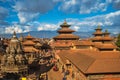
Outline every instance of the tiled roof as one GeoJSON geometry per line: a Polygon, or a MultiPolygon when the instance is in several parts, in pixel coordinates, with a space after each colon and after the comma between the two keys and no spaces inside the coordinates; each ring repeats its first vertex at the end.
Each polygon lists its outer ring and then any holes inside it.
{"type": "Polygon", "coordinates": [[[92,40],[100,40],[100,41],[104,38],[100,37],[93,37],[92,40]]]}
{"type": "Polygon", "coordinates": [[[100,32],[96,32],[92,33],[95,35],[98,34],[102,35],[104,33],[100,32]]]}
{"type": "Polygon", "coordinates": [[[63,39],[71,38],[69,39],[74,38],[78,38],[80,37],[72,34],[60,34],[57,36],[53,38],[65,38],[63,39]]]}
{"type": "Polygon", "coordinates": [[[35,43],[34,42],[30,40],[27,40],[23,42],[23,45],[33,45],[34,47],[35,43]]]}
{"type": "Polygon", "coordinates": [[[112,77],[114,78],[110,77],[106,77],[108,78],[104,78],[100,80],[120,80],[120,78],[115,77],[117,78],[112,77]]]}
{"type": "Polygon", "coordinates": [[[92,44],[94,43],[89,40],[80,40],[78,41],[74,41],[73,44],[77,46],[78,45],[85,46],[89,46],[94,45],[92,44]]]}
{"type": "Polygon", "coordinates": [[[35,46],[39,46],[39,47],[43,45],[39,43],[36,43],[35,46]]]}
{"type": "Polygon", "coordinates": [[[29,39],[33,39],[33,37],[29,34],[24,38],[29,39]]]}
{"type": "Polygon", "coordinates": [[[113,38],[109,36],[108,37],[104,37],[100,36],[102,37],[94,37],[90,39],[94,40],[98,40],[103,41],[109,40],[109,41],[113,40],[113,38]]]}
{"type": "Polygon", "coordinates": [[[89,74],[100,73],[116,73],[120,72],[120,63],[119,65],[120,61],[120,52],[116,51],[117,52],[106,52],[92,51],[93,52],[89,51],[87,51],[83,50],[85,51],[77,50],[71,50],[67,51],[61,51],[57,54],[61,57],[63,58],[61,59],[68,59],[72,63],[80,70],[85,74],[89,74]]]}
{"type": "Polygon", "coordinates": [[[70,47],[71,45],[71,43],[64,43],[66,42],[62,43],[57,42],[55,43],[51,46],[58,47],[70,47]]]}
{"type": "Polygon", "coordinates": [[[59,32],[76,32],[74,30],[67,28],[63,28],[59,30],[57,31],[59,32]]]}
{"type": "Polygon", "coordinates": [[[39,50],[33,47],[24,47],[24,52],[29,52],[30,53],[35,52],[39,52],[39,50]]]}
{"type": "Polygon", "coordinates": [[[93,43],[95,47],[100,47],[102,44],[102,42],[95,42],[93,43]]]}
{"type": "Polygon", "coordinates": [[[35,38],[35,39],[32,40],[35,42],[40,42],[40,40],[35,38]]]}
{"type": "MultiPolygon", "coordinates": [[[[87,74],[90,73],[115,73],[120,72],[120,68],[119,70],[120,66],[119,62],[120,64],[120,59],[111,59],[107,58],[109,59],[98,59],[94,61],[94,63],[90,66],[86,72],[87,74]]],[[[109,58],[109,55],[108,56],[109,58]]]]}
{"type": "Polygon", "coordinates": [[[59,56],[65,58],[63,59],[67,59],[77,66],[80,70],[81,69],[82,72],[85,72],[94,61],[95,59],[89,56],[83,54],[79,54],[79,52],[69,51],[60,51],[62,52],[58,53],[59,56]]]}
{"type": "Polygon", "coordinates": [[[113,38],[109,36],[107,37],[102,37],[102,40],[113,40],[113,38]]]}
{"type": "Polygon", "coordinates": [[[116,45],[112,43],[107,43],[109,44],[103,44],[97,48],[104,49],[113,49],[118,47],[116,45]]]}

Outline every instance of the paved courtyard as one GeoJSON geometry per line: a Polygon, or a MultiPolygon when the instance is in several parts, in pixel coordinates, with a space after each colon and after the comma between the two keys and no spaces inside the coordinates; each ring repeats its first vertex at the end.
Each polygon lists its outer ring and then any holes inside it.
{"type": "Polygon", "coordinates": [[[53,69],[52,69],[47,73],[48,75],[48,80],[62,80],[63,76],[63,74],[59,71],[53,71],[53,69]]]}

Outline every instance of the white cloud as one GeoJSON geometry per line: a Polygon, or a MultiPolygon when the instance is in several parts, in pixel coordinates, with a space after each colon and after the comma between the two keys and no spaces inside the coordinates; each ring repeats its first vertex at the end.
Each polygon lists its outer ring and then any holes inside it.
{"type": "Polygon", "coordinates": [[[15,6],[12,7],[18,12],[18,17],[21,23],[25,23],[33,20],[37,18],[39,18],[37,17],[41,14],[43,14],[54,8],[55,5],[57,5],[55,4],[59,2],[59,0],[18,0],[17,2],[16,0],[15,6]]]}
{"type": "MultiPolygon", "coordinates": [[[[106,29],[108,29],[112,32],[113,30],[113,33],[118,32],[120,32],[120,29],[118,25],[120,25],[119,20],[120,22],[120,11],[115,11],[117,12],[113,12],[105,15],[100,15],[91,17],[85,18],[81,20],[82,19],[72,18],[68,18],[67,21],[69,25],[70,23],[71,27],[69,28],[73,28],[71,29],[82,32],[90,32],[88,31],[92,32],[94,31],[94,30],[99,24],[106,29]]],[[[56,29],[60,28],[60,24],[61,24],[65,21],[61,21],[56,24],[46,24],[48,23],[44,24],[40,24],[40,27],[39,25],[38,30],[58,30],[56,29]]]]}
{"type": "Polygon", "coordinates": [[[54,24],[42,23],[44,24],[40,24],[37,29],[38,31],[43,30],[49,30],[53,31],[57,29],[58,27],[58,26],[54,24]]]}
{"type": "Polygon", "coordinates": [[[32,26],[26,25],[25,27],[24,25],[23,32],[28,32],[33,30],[34,32],[34,28],[32,26]]]}
{"type": "Polygon", "coordinates": [[[119,10],[120,8],[120,0],[98,0],[94,1],[90,0],[64,0],[60,6],[59,5],[59,10],[62,10],[63,12],[70,13],[78,13],[83,14],[96,13],[98,11],[104,12],[105,11],[109,8],[107,7],[112,5],[112,7],[119,10]]]}
{"type": "Polygon", "coordinates": [[[28,32],[33,30],[33,27],[32,27],[28,25],[24,25],[14,24],[15,25],[5,27],[5,33],[9,33],[12,34],[14,30],[16,33],[21,33],[28,32]]]}
{"type": "Polygon", "coordinates": [[[107,4],[105,3],[100,3],[99,6],[100,10],[105,11],[106,11],[107,7],[107,4]]]}
{"type": "Polygon", "coordinates": [[[116,33],[120,32],[120,28],[119,24],[120,26],[119,20],[120,22],[120,11],[115,11],[117,12],[113,12],[105,15],[100,15],[91,17],[85,18],[81,21],[80,19],[74,19],[70,18],[72,19],[67,19],[68,23],[71,23],[72,25],[72,29],[83,32],[86,32],[93,31],[98,25],[99,24],[106,29],[109,29],[111,32],[116,33]]]}
{"type": "Polygon", "coordinates": [[[22,12],[18,12],[18,18],[20,19],[20,23],[25,23],[29,21],[31,21],[40,15],[38,14],[40,13],[30,13],[22,12]]]}
{"type": "MultiPolygon", "coordinates": [[[[108,29],[110,31],[114,33],[116,33],[120,32],[120,27],[119,29],[120,25],[119,27],[120,23],[119,24],[120,19],[120,11],[115,11],[117,12],[113,12],[105,15],[100,15],[86,18],[82,19],[83,20],[76,18],[70,18],[66,19],[69,25],[70,23],[71,27],[70,28],[77,31],[84,32],[93,32],[94,30],[98,25],[99,24],[103,27],[105,28],[103,29],[108,29]]],[[[59,27],[60,29],[60,24],[61,24],[65,21],[59,21],[59,22],[55,24],[47,23],[43,23],[36,21],[28,23],[27,27],[26,25],[15,24],[14,28],[13,26],[6,27],[5,32],[8,33],[14,33],[10,31],[14,31],[14,30],[19,33],[23,32],[34,31],[46,30],[50,30],[53,31],[58,29],[59,27]]]]}
{"type": "Polygon", "coordinates": [[[106,11],[107,7],[107,3],[100,0],[93,1],[89,0],[66,0],[60,5],[59,9],[67,13],[77,13],[84,14],[88,14],[92,12],[102,11],[106,11]]]}
{"type": "Polygon", "coordinates": [[[56,31],[54,30],[58,29],[59,26],[55,24],[43,23],[41,23],[36,21],[32,23],[28,23],[30,24],[28,25],[14,24],[13,26],[9,26],[5,27],[5,33],[9,33],[12,34],[14,30],[15,31],[17,32],[15,33],[22,33],[32,31],[36,31],[45,30],[56,31]]]}
{"type": "Polygon", "coordinates": [[[80,27],[78,26],[74,26],[74,30],[76,30],[76,31],[80,29],[80,27]]]}
{"type": "Polygon", "coordinates": [[[17,33],[22,33],[23,30],[19,27],[17,26],[13,27],[15,26],[9,26],[5,28],[5,33],[10,33],[11,34],[15,31],[17,33]]]}

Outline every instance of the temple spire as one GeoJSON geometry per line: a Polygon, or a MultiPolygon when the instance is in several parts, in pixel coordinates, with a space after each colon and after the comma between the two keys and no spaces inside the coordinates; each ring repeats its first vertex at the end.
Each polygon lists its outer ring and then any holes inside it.
{"type": "Polygon", "coordinates": [[[19,40],[22,42],[23,40],[24,42],[24,38],[22,33],[21,32],[19,40]]]}
{"type": "Polygon", "coordinates": [[[66,26],[67,23],[65,18],[63,25],[64,23],[66,26]]]}
{"type": "Polygon", "coordinates": [[[14,30],[13,37],[14,38],[16,38],[16,32],[14,30]]]}
{"type": "Polygon", "coordinates": [[[109,33],[107,29],[106,29],[104,33],[104,36],[108,37],[110,33],[109,33]]]}
{"type": "Polygon", "coordinates": [[[108,30],[106,28],[105,33],[108,33],[108,30]]]}
{"type": "Polygon", "coordinates": [[[30,33],[31,32],[28,32],[28,36],[31,36],[30,33]]]}
{"type": "Polygon", "coordinates": [[[99,23],[97,29],[101,29],[101,25],[99,23]]]}

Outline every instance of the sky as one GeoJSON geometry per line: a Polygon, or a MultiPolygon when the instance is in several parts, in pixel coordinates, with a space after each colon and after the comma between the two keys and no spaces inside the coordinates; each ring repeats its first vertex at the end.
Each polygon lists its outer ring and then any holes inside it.
{"type": "Polygon", "coordinates": [[[120,0],[0,0],[0,34],[10,33],[14,33],[12,32],[15,31],[18,33],[22,33],[32,31],[50,30],[52,31],[56,30],[60,28],[60,24],[62,24],[66,19],[67,23],[71,25],[71,29],[75,30],[79,32],[93,32],[95,28],[100,24],[103,29],[104,32],[107,28],[109,32],[114,34],[118,34],[120,31],[120,0]]]}

